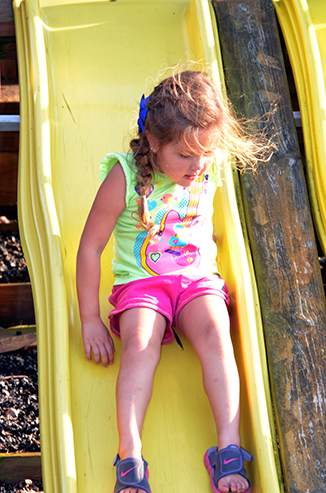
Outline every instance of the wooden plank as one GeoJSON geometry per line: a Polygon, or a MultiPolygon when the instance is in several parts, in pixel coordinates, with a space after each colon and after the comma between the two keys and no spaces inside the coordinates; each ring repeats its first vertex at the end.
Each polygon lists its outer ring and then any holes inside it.
{"type": "Polygon", "coordinates": [[[8,81],[17,81],[18,79],[17,63],[16,60],[2,60],[0,61],[1,67],[1,75],[2,79],[4,79],[8,81]]]}
{"type": "Polygon", "coordinates": [[[27,325],[31,325],[35,324],[35,319],[31,283],[9,283],[7,284],[0,284],[0,326],[5,328],[20,324],[27,325]]]}
{"type": "Polygon", "coordinates": [[[8,131],[6,132],[0,132],[0,153],[3,152],[14,152],[18,153],[19,149],[19,132],[15,131],[8,131]]]}
{"type": "Polygon", "coordinates": [[[29,347],[36,346],[37,344],[36,326],[27,326],[29,327],[18,326],[18,327],[7,329],[0,329],[0,354],[10,352],[29,347]]]}
{"type": "MultiPolygon", "coordinates": [[[[16,60],[17,58],[17,54],[15,37],[13,36],[9,36],[7,37],[0,37],[0,59],[3,60],[16,60]]],[[[1,24],[0,27],[1,29],[1,24]]]]}
{"type": "Polygon", "coordinates": [[[8,21],[10,22],[1,22],[0,25],[1,33],[0,31],[0,36],[3,37],[11,38],[12,42],[14,40],[15,32],[15,26],[13,21],[8,21]]]}
{"type": "Polygon", "coordinates": [[[18,221],[16,220],[9,220],[6,216],[2,215],[4,216],[0,216],[0,231],[18,231],[18,221]]]}
{"type": "MultiPolygon", "coordinates": [[[[11,0],[1,0],[0,5],[0,24],[9,23],[13,23],[14,21],[12,2],[11,0]]],[[[3,34],[6,35],[8,34],[3,34]]]]}
{"type": "Polygon", "coordinates": [[[32,479],[38,481],[42,481],[41,453],[26,453],[22,454],[18,453],[12,453],[8,454],[0,454],[0,480],[8,484],[11,483],[17,483],[26,479],[32,479]]]}
{"type": "Polygon", "coordinates": [[[0,58],[10,58],[0,60],[1,84],[0,101],[5,102],[19,102],[20,98],[19,89],[18,79],[17,62],[15,54],[9,56],[9,55],[5,57],[1,55],[1,48],[2,38],[0,38],[0,58]]]}
{"type": "Polygon", "coordinates": [[[12,4],[11,0],[1,0],[0,3],[0,37],[15,37],[15,31],[14,18],[12,4]]]}
{"type": "Polygon", "coordinates": [[[13,205],[15,206],[1,206],[0,209],[0,216],[6,216],[6,217],[9,221],[13,220],[17,220],[17,205],[13,205]]]}
{"type": "Polygon", "coordinates": [[[326,413],[326,401],[324,397],[326,385],[325,349],[326,345],[326,307],[308,198],[287,85],[272,0],[230,0],[226,1],[214,0],[226,77],[229,94],[237,113],[250,121],[257,115],[263,117],[269,114],[269,125],[251,123],[254,130],[258,127],[265,128],[268,136],[272,136],[278,148],[269,163],[261,164],[258,174],[247,173],[240,178],[248,231],[258,286],[274,402],[281,457],[286,490],[295,493],[326,491],[326,430],[324,417],[326,413]]]}
{"type": "Polygon", "coordinates": [[[0,100],[1,102],[8,103],[15,102],[19,103],[20,99],[20,95],[19,86],[18,84],[6,84],[8,85],[4,85],[1,87],[0,100]]]}
{"type": "Polygon", "coordinates": [[[2,102],[0,99],[0,114],[3,115],[19,115],[20,109],[20,107],[19,102],[15,101],[9,101],[2,102]]]}
{"type": "Polygon", "coordinates": [[[17,203],[17,188],[18,166],[18,153],[10,152],[2,152],[0,155],[0,205],[13,205],[17,203]]]}

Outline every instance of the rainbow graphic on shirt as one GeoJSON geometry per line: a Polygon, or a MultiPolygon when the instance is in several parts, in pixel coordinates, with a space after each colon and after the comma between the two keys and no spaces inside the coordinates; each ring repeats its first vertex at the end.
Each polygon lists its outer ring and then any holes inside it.
{"type": "Polygon", "coordinates": [[[182,218],[176,210],[171,209],[165,212],[161,220],[158,233],[150,240],[146,237],[140,249],[140,263],[143,268],[152,275],[160,275],[186,269],[190,266],[194,268],[198,267],[200,263],[200,252],[196,244],[201,233],[204,217],[197,215],[200,195],[203,190],[205,176],[201,176],[189,189],[189,201],[187,207],[186,215],[182,218]]]}

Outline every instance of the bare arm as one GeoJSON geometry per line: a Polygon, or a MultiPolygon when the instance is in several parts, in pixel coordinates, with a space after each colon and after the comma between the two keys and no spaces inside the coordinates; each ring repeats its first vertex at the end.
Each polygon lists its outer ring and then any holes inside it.
{"type": "Polygon", "coordinates": [[[77,256],[77,290],[84,345],[87,359],[92,360],[91,353],[93,352],[95,363],[100,363],[101,359],[104,366],[113,363],[114,345],[107,329],[100,318],[99,295],[99,290],[101,271],[101,255],[109,240],[116,222],[125,207],[126,180],[121,166],[118,162],[110,172],[99,189],[86,222],[81,239],[77,256]]]}

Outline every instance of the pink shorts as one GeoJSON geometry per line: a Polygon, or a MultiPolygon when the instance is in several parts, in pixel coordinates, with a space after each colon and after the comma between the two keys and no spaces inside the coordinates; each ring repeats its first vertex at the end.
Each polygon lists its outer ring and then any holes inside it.
{"type": "Polygon", "coordinates": [[[167,325],[162,344],[172,342],[174,338],[174,333],[172,327],[176,327],[181,333],[177,323],[178,315],[183,307],[192,300],[203,295],[215,295],[221,297],[228,306],[229,302],[229,296],[227,287],[225,281],[217,275],[210,275],[207,277],[176,275],[163,275],[130,282],[126,284],[114,286],[109,301],[114,307],[109,316],[110,322],[110,327],[113,333],[120,336],[119,319],[119,314],[128,309],[139,307],[144,307],[152,309],[162,314],[167,320],[167,325]]]}

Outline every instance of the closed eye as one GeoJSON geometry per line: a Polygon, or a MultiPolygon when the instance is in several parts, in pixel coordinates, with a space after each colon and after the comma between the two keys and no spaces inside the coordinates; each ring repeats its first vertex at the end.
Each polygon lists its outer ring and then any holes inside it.
{"type": "MultiPolygon", "coordinates": [[[[210,151],[209,151],[205,153],[204,152],[203,157],[207,159],[211,159],[214,158],[215,154],[214,152],[210,151]]],[[[194,156],[195,155],[189,154],[181,153],[179,154],[180,158],[184,159],[188,159],[194,156]]]]}

